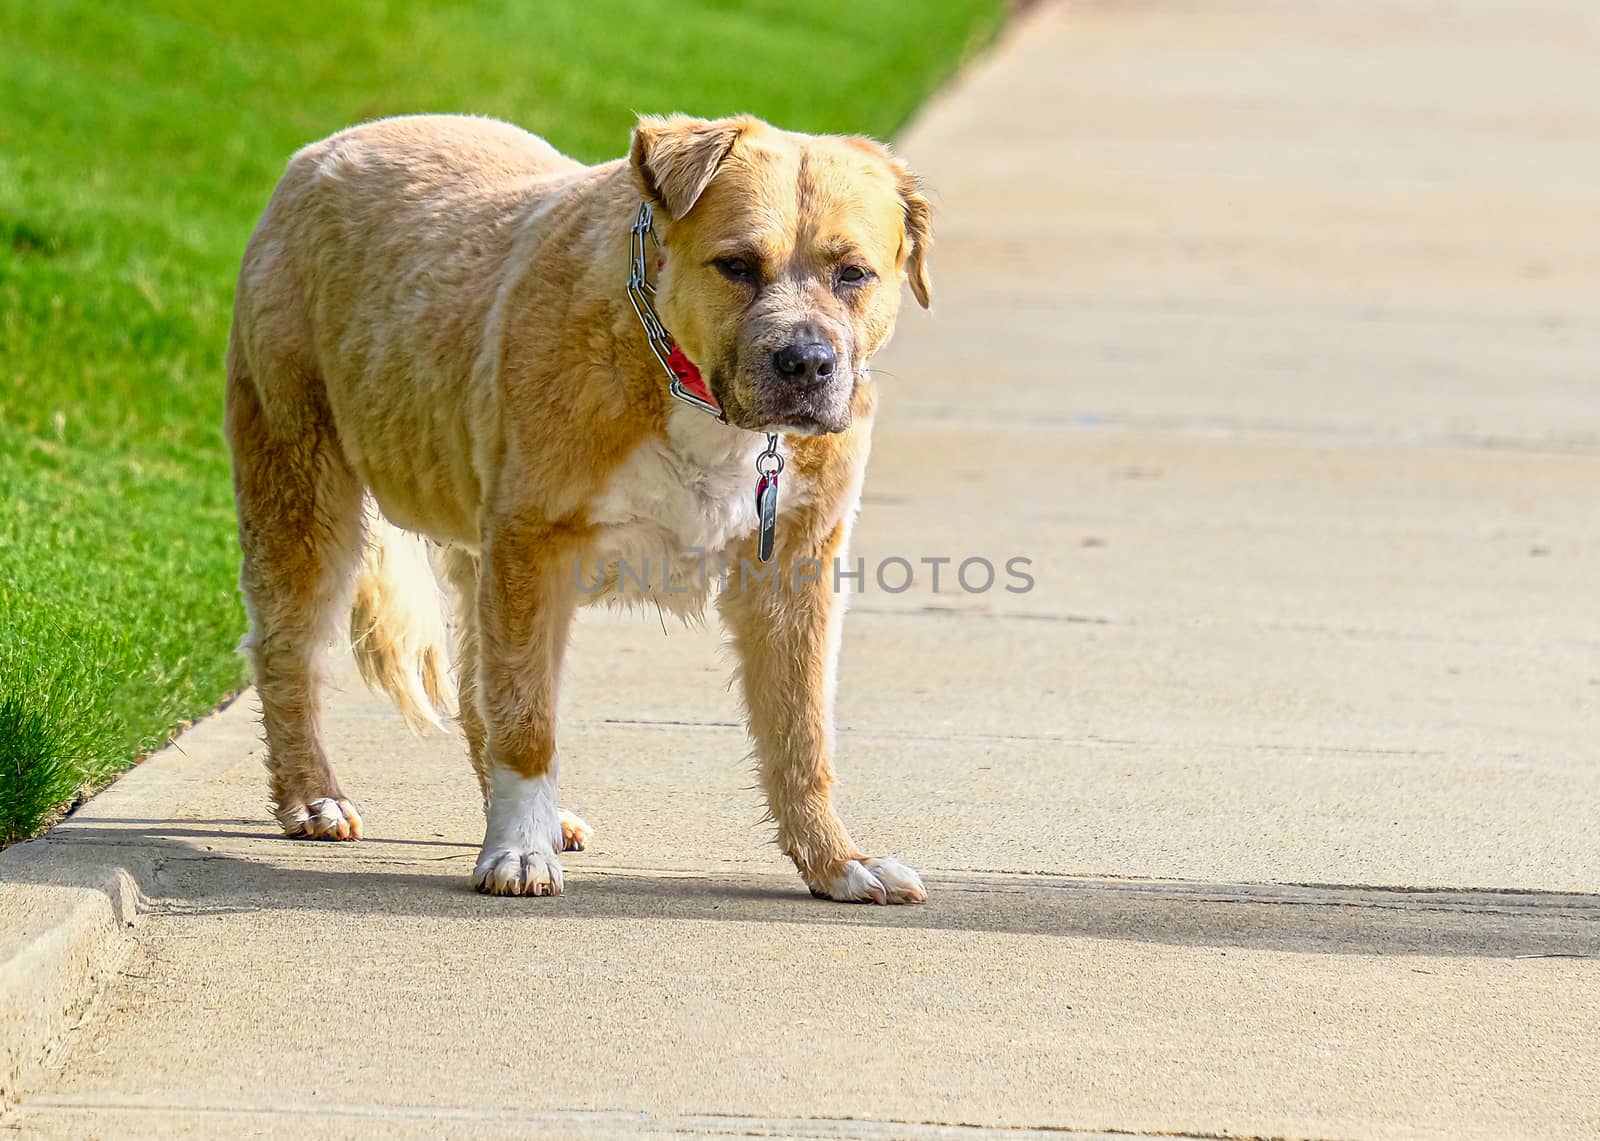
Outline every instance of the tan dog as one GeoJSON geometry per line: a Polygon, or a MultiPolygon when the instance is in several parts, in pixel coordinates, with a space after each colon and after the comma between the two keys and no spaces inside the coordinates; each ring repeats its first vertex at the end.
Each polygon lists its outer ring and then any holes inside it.
{"type": "Polygon", "coordinates": [[[487,831],[472,883],[494,894],[557,895],[563,886],[557,851],[582,846],[587,826],[558,810],[555,705],[562,655],[576,606],[600,598],[700,612],[722,557],[734,568],[716,600],[737,652],[748,721],[777,838],[814,893],[843,901],[920,902],[925,894],[917,873],[891,857],[863,856],[831,806],[832,703],[842,607],[830,565],[844,554],[858,505],[875,399],[867,366],[892,333],[903,280],[926,307],[930,209],[904,165],[870,139],[787,134],[754,119],[642,118],[627,159],[585,167],[517,128],[485,119],[432,116],[379,121],[336,134],[294,156],[244,254],[228,357],[227,432],[232,447],[251,653],[263,708],[275,814],[291,837],[358,839],[362,822],[331,771],[319,733],[319,659],[346,610],[363,675],[395,698],[412,723],[436,721],[446,706],[444,636],[435,565],[454,589],[458,713],[485,798],[487,831]],[[658,315],[728,421],[675,399],[625,287],[642,203],[652,207],[661,250],[646,244],[658,315]],[[782,437],[763,472],[784,461],[772,563],[759,564],[756,479],[768,432],[782,437]]]}

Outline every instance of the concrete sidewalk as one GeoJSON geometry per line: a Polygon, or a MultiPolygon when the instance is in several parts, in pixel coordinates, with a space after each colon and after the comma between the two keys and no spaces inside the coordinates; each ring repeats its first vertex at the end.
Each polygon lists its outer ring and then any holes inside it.
{"type": "Polygon", "coordinates": [[[486,899],[465,887],[482,820],[461,744],[413,737],[351,678],[332,708],[333,755],[372,837],[358,846],[287,844],[269,829],[251,698],[208,720],[47,836],[0,859],[0,908],[15,948],[54,911],[99,906],[105,923],[77,953],[104,985],[56,1004],[72,1020],[4,1123],[36,1137],[318,1136],[1020,1138],[1055,1130],[1199,1137],[1600,1137],[1600,405],[1594,378],[1600,355],[1600,94],[1587,4],[1519,4],[1044,4],[925,114],[901,147],[938,193],[937,316],[910,314],[880,374],[885,402],[857,545],[862,557],[1031,556],[1036,590],[1013,593],[867,587],[847,624],[840,693],[842,801],[855,836],[922,869],[932,896],[924,908],[843,907],[812,900],[768,843],[715,635],[599,615],[581,624],[566,688],[563,797],[598,829],[592,850],[566,858],[567,894],[556,900],[486,899]],[[131,927],[104,900],[132,883],[144,899],[131,927]]]}

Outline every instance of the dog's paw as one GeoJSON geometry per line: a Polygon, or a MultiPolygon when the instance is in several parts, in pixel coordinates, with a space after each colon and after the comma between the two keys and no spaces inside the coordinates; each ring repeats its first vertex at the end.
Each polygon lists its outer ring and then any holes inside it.
{"type": "Polygon", "coordinates": [[[836,901],[887,904],[922,903],[926,901],[926,892],[920,876],[911,868],[891,856],[846,861],[841,868],[820,890],[813,888],[814,893],[836,901]]]}
{"type": "MultiPolygon", "coordinates": [[[[557,896],[563,891],[563,872],[555,852],[567,843],[565,814],[558,811],[556,777],[554,769],[537,777],[523,777],[501,768],[493,771],[487,809],[485,838],[471,879],[474,887],[485,894],[523,896],[557,896]]],[[[577,817],[570,818],[575,824],[583,826],[577,817]]]]}
{"type": "Polygon", "coordinates": [[[563,809],[559,814],[563,851],[583,851],[592,840],[593,831],[589,824],[574,813],[563,809]]]}
{"type": "Polygon", "coordinates": [[[360,840],[362,831],[362,821],[353,803],[345,799],[320,798],[303,805],[291,805],[279,810],[275,814],[287,837],[295,839],[313,839],[347,841],[360,840]]]}
{"type": "Polygon", "coordinates": [[[483,851],[476,865],[472,879],[473,886],[484,894],[522,896],[554,896],[562,893],[563,873],[555,854],[547,850],[509,848],[483,851]]]}

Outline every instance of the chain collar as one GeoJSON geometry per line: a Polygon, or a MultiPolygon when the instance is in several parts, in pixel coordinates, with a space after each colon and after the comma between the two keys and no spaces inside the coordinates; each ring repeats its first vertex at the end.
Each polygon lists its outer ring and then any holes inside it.
{"type": "MultiPolygon", "coordinates": [[[[645,332],[650,349],[668,377],[671,394],[679,400],[726,423],[726,413],[716,401],[699,370],[676,343],[660,319],[652,302],[656,291],[647,276],[647,240],[655,248],[658,270],[661,265],[661,245],[653,226],[653,212],[649,202],[642,202],[638,216],[630,231],[630,271],[626,286],[628,298],[645,332]]],[[[757,558],[764,564],[772,559],[775,543],[779,477],[784,465],[776,433],[768,433],[765,449],[756,457],[757,558]]]]}
{"type": "Polygon", "coordinates": [[[653,304],[655,289],[648,279],[646,257],[647,238],[656,251],[658,268],[661,264],[661,245],[653,226],[653,212],[649,202],[641,203],[638,216],[630,231],[630,271],[626,286],[628,298],[646,334],[649,347],[668,377],[671,394],[681,401],[726,423],[726,415],[711,393],[699,370],[686,356],[662,323],[653,304]]]}

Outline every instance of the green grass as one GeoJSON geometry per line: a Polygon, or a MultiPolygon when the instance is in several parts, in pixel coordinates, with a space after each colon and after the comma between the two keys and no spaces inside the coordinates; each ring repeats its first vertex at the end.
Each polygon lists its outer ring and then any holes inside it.
{"type": "Polygon", "coordinates": [[[298,146],[355,121],[402,112],[462,111],[507,117],[591,162],[622,153],[635,113],[679,110],[710,116],[748,110],[795,129],[892,134],[934,87],[998,26],[1003,0],[673,0],[455,0],[451,2],[150,0],[128,5],[35,0],[0,6],[0,844],[36,832],[72,797],[107,780],[245,680],[234,648],[243,630],[227,456],[220,434],[223,353],[237,257],[286,159],[298,146]]]}

